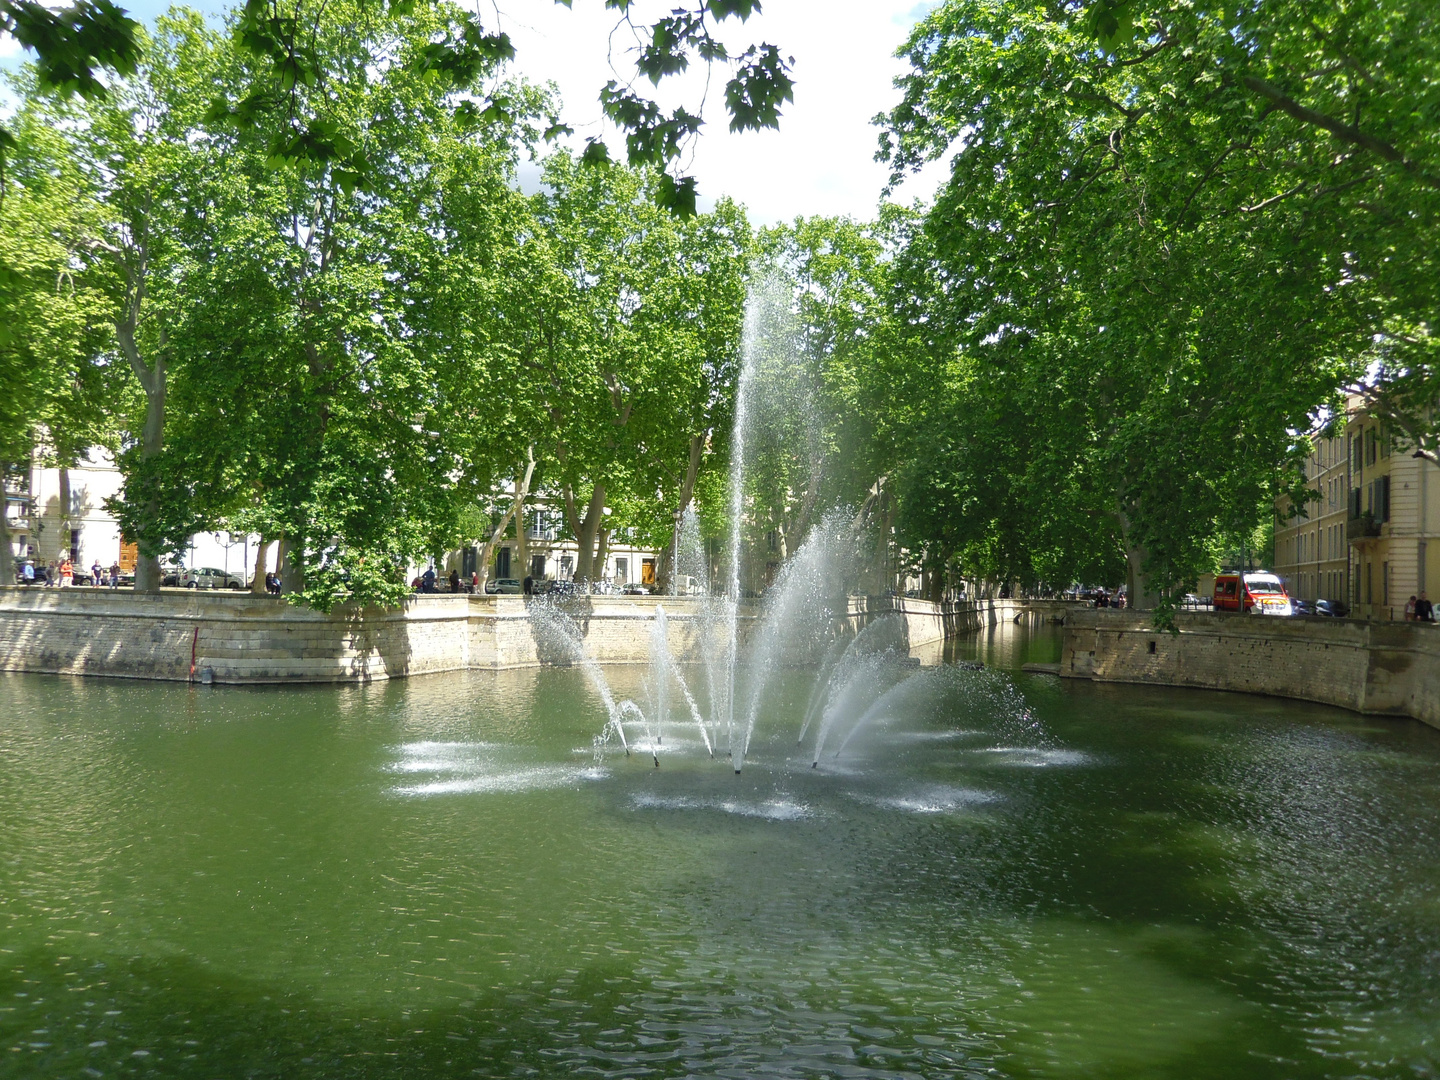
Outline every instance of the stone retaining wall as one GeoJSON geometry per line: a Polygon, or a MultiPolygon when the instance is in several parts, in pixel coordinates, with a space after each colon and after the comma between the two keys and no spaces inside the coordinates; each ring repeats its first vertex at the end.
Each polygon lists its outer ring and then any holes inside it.
{"type": "Polygon", "coordinates": [[[1178,635],[1154,629],[1147,613],[1090,609],[1072,614],[1065,623],[1060,670],[1062,677],[1239,691],[1314,701],[1365,713],[1410,716],[1440,728],[1440,625],[1307,618],[1294,619],[1214,613],[1182,613],[1177,618],[1178,635]]]}
{"type": "MultiPolygon", "coordinates": [[[[570,661],[554,635],[546,635],[522,596],[415,595],[396,611],[339,609],[328,615],[276,599],[241,593],[168,590],[154,597],[123,591],[4,587],[0,589],[0,670],[185,680],[193,678],[218,682],[330,682],[361,681],[470,668],[495,669],[570,661]]],[[[644,662],[648,657],[652,620],[658,603],[666,610],[670,651],[682,660],[700,660],[702,598],[595,596],[565,602],[564,609],[583,632],[587,654],[602,663],[644,662]]],[[[1013,615],[1002,600],[989,605],[941,605],[899,597],[850,597],[843,620],[852,634],[880,615],[894,612],[904,617],[911,647],[939,647],[947,636],[1013,615]]],[[[740,633],[744,638],[755,621],[757,608],[742,608],[740,633]]]]}

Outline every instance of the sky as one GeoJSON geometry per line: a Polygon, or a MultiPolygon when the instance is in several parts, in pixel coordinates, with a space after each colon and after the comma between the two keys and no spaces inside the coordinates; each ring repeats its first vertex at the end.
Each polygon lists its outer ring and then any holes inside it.
{"type": "MultiPolygon", "coordinates": [[[[657,93],[646,80],[640,85],[669,108],[681,103],[694,112],[704,101],[705,128],[683,170],[698,178],[702,210],[718,196],[727,195],[746,206],[753,224],[772,224],[804,215],[849,215],[863,220],[873,217],[888,173],[874,158],[879,130],[870,121],[899,98],[891,82],[905,67],[894,55],[915,23],[935,4],[928,0],[766,0],[763,12],[742,24],[732,20],[722,25],[722,37],[734,52],[760,40],[774,44],[794,60],[795,102],[785,108],[778,131],[731,133],[723,106],[724,71],[716,68],[707,93],[702,69],[663,83],[657,93]]],[[[508,32],[517,50],[513,71],[536,83],[555,82],[564,103],[562,118],[577,130],[572,147],[599,133],[620,157],[624,142],[602,123],[597,94],[608,79],[632,79],[634,36],[600,0],[573,0],[573,10],[547,0],[483,0],[482,21],[508,32]]],[[[933,195],[940,173],[936,166],[905,183],[892,197],[906,202],[933,195]]],[[[119,0],[134,17],[149,22],[169,4],[154,0],[119,0]]],[[[637,25],[667,12],[674,2],[637,1],[632,18],[637,25]]],[[[14,67],[23,57],[14,41],[0,36],[0,67],[14,67]]],[[[226,5],[212,0],[198,0],[190,5],[218,19],[226,5]]]]}

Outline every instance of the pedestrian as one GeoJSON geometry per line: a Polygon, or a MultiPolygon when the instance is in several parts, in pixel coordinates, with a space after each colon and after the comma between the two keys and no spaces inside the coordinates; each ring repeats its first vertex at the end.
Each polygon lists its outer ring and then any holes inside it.
{"type": "Polygon", "coordinates": [[[60,567],[61,587],[67,588],[73,586],[74,565],[68,557],[63,560],[60,567]]]}
{"type": "Polygon", "coordinates": [[[91,577],[91,582],[94,587],[99,587],[102,582],[102,569],[97,557],[92,564],[90,575],[91,577]]]}
{"type": "Polygon", "coordinates": [[[460,576],[458,570],[452,569],[449,579],[450,591],[453,594],[457,594],[461,591],[460,584],[460,576]]]}
{"type": "Polygon", "coordinates": [[[58,583],[59,577],[58,568],[58,564],[55,560],[51,560],[47,565],[46,570],[46,588],[55,587],[58,583]]]}
{"type": "Polygon", "coordinates": [[[433,567],[427,567],[421,577],[421,591],[424,593],[435,593],[435,588],[436,573],[433,567]]]}
{"type": "Polygon", "coordinates": [[[111,563],[109,571],[109,586],[112,591],[119,587],[120,569],[118,562],[111,563]]]}
{"type": "Polygon", "coordinates": [[[473,593],[479,591],[479,582],[478,571],[473,571],[471,576],[470,591],[473,593]]]}
{"type": "Polygon", "coordinates": [[[35,581],[35,570],[33,564],[28,560],[23,564],[22,574],[23,584],[28,585],[33,585],[35,581]]]}
{"type": "Polygon", "coordinates": [[[1426,592],[1422,591],[1419,595],[1416,604],[1416,618],[1418,621],[1434,623],[1435,619],[1433,604],[1427,597],[1426,592]]]}
{"type": "Polygon", "coordinates": [[[523,594],[526,596],[534,596],[534,579],[532,575],[527,575],[523,581],[523,594]]]}
{"type": "Polygon", "coordinates": [[[1404,608],[1404,621],[1415,621],[1417,617],[1417,596],[1411,595],[1404,608]]]}

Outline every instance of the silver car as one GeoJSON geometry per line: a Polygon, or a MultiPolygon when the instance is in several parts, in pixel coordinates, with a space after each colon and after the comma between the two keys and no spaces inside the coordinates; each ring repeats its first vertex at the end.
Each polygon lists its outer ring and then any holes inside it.
{"type": "Polygon", "coordinates": [[[241,577],[219,569],[203,567],[186,571],[180,579],[184,587],[194,589],[217,589],[228,588],[234,590],[245,589],[245,583],[241,577]]]}

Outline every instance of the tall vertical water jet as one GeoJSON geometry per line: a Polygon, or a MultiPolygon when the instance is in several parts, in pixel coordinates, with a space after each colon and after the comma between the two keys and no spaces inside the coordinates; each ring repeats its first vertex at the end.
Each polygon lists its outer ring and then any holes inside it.
{"type": "Polygon", "coordinates": [[[662,735],[669,718],[669,704],[671,659],[668,644],[668,629],[666,617],[663,607],[657,604],[652,624],[650,639],[650,666],[651,718],[657,729],[662,735]]]}
{"type": "Polygon", "coordinates": [[[761,322],[761,306],[753,294],[747,302],[741,367],[737,384],[730,467],[729,546],[729,562],[724,615],[726,628],[725,673],[722,708],[727,739],[735,771],[739,774],[743,761],[743,749],[735,737],[735,683],[738,643],[738,615],[741,586],[740,568],[745,494],[746,447],[750,406],[749,396],[754,379],[761,322]]]}

